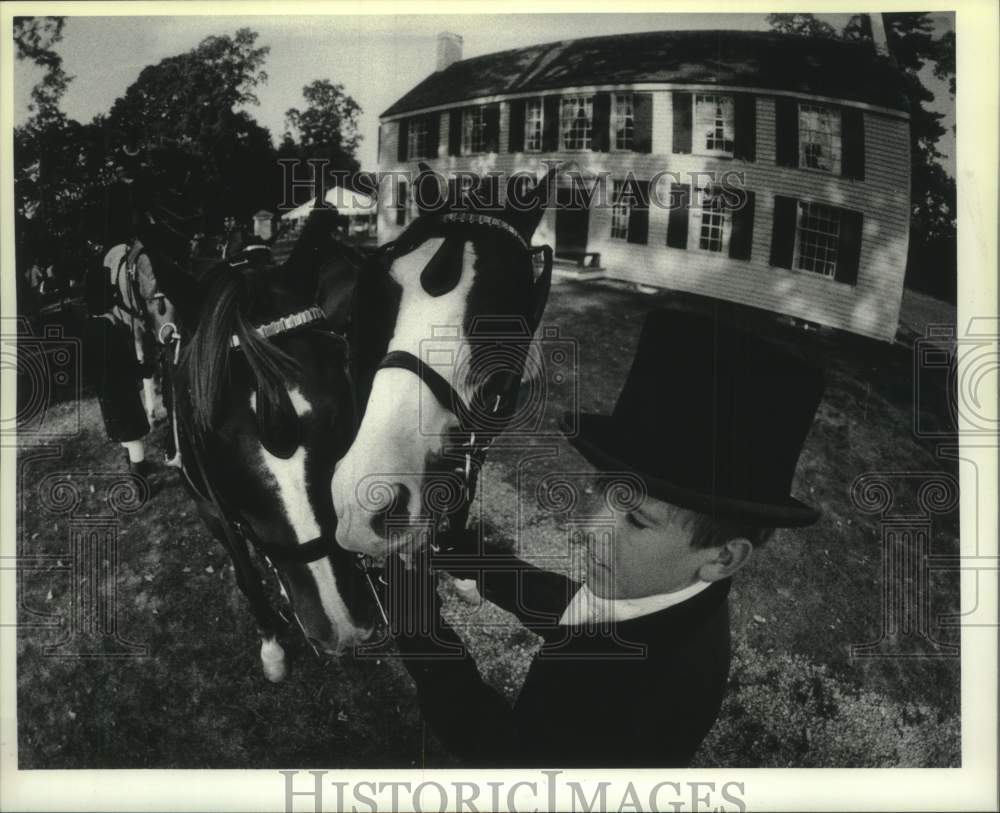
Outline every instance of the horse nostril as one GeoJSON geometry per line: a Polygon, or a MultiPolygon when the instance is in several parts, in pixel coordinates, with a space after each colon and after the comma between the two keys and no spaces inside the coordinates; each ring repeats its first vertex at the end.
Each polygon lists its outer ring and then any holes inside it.
{"type": "Polygon", "coordinates": [[[373,531],[381,537],[386,538],[390,527],[395,523],[406,525],[409,515],[410,489],[402,483],[395,483],[392,489],[394,495],[388,505],[383,509],[373,514],[370,521],[370,525],[373,531]]]}

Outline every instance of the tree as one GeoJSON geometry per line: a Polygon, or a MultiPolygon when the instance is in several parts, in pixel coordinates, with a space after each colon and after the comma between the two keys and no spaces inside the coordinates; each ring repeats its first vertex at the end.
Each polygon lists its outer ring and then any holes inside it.
{"type": "Polygon", "coordinates": [[[46,69],[43,78],[32,90],[29,108],[40,123],[59,116],[59,102],[72,78],[62,69],[62,58],[53,50],[53,46],[61,40],[65,21],[65,17],[16,17],[14,21],[13,34],[18,60],[30,60],[46,69]]]}
{"type": "Polygon", "coordinates": [[[303,96],[308,105],[304,109],[292,108],[286,112],[286,131],[279,152],[284,157],[295,157],[301,159],[326,159],[328,171],[354,173],[360,168],[355,156],[361,138],[357,121],[361,108],[352,97],[345,93],[343,85],[323,79],[314,81],[303,88],[303,96]]]}
{"type": "Polygon", "coordinates": [[[246,27],[232,36],[210,36],[186,53],[171,57],[144,69],[135,83],[114,103],[105,123],[111,142],[121,145],[119,160],[126,164],[139,195],[162,206],[204,210],[213,220],[227,213],[245,217],[274,198],[273,150],[269,132],[239,107],[258,103],[254,90],[268,78],[263,66],[270,48],[256,46],[257,34],[246,27]]]}
{"type": "Polygon", "coordinates": [[[839,32],[830,24],[817,18],[813,14],[803,13],[773,13],[768,15],[767,20],[772,29],[780,33],[793,35],[814,36],[828,38],[836,38],[840,36],[839,32]]]}

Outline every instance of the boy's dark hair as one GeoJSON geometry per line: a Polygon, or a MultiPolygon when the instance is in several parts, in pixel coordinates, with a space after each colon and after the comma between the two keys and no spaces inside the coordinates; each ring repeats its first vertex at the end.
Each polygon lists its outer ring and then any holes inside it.
{"type": "Polygon", "coordinates": [[[685,525],[692,531],[691,546],[697,549],[720,547],[732,539],[745,538],[756,548],[763,546],[774,534],[774,527],[764,527],[742,520],[734,520],[686,510],[685,525]]]}

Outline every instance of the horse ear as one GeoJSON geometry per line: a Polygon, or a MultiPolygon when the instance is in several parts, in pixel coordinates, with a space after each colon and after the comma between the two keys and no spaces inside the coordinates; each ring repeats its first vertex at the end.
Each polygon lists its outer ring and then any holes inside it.
{"type": "Polygon", "coordinates": [[[558,165],[551,165],[546,175],[539,180],[526,200],[523,208],[512,209],[508,208],[508,217],[516,226],[526,241],[530,241],[543,215],[546,208],[550,205],[555,187],[555,181],[558,171],[558,165]]]}

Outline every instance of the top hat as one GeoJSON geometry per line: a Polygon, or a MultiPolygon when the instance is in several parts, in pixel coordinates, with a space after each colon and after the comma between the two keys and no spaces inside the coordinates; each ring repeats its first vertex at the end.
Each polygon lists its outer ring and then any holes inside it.
{"type": "Polygon", "coordinates": [[[611,416],[581,413],[576,436],[567,435],[576,448],[601,470],[630,470],[642,476],[650,495],[676,505],[713,516],[756,523],[764,527],[792,527],[813,524],[820,512],[790,496],[791,484],[801,450],[823,391],[822,371],[782,347],[706,316],[682,312],[658,311],[648,315],[628,377],[611,416]]]}

